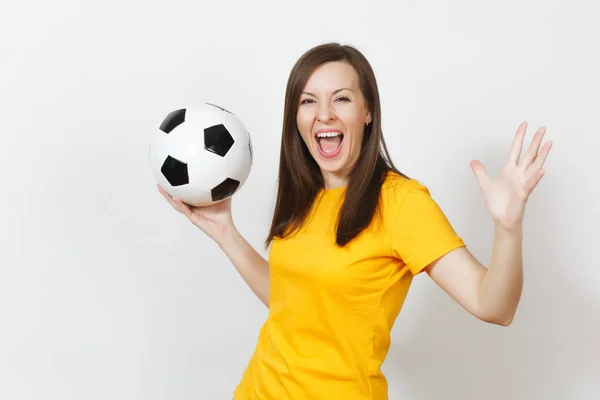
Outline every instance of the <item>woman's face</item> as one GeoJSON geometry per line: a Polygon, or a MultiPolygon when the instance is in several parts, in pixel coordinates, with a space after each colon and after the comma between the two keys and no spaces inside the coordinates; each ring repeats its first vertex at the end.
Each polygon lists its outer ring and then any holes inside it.
{"type": "Polygon", "coordinates": [[[336,187],[345,184],[347,175],[358,159],[361,147],[365,125],[371,121],[371,116],[359,86],[358,75],[352,66],[345,62],[329,62],[318,67],[311,76],[302,92],[297,114],[297,127],[311,154],[321,169],[327,187],[336,187]]]}

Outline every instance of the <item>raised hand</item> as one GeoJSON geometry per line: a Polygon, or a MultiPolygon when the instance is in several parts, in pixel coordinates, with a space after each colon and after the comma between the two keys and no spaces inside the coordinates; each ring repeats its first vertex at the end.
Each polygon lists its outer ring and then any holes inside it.
{"type": "Polygon", "coordinates": [[[159,185],[157,185],[159,191],[171,205],[175,209],[187,217],[191,222],[202,230],[206,234],[218,243],[220,242],[228,231],[233,228],[233,224],[231,212],[231,198],[226,199],[218,203],[208,206],[198,207],[194,207],[187,204],[178,199],[173,197],[168,193],[159,185]]]}
{"type": "Polygon", "coordinates": [[[544,164],[552,146],[552,142],[548,141],[540,148],[542,140],[547,128],[542,126],[538,129],[526,153],[521,157],[524,139],[527,128],[527,122],[521,123],[513,140],[510,150],[508,160],[501,172],[501,176],[497,179],[489,178],[482,163],[478,160],[472,160],[470,165],[479,183],[487,208],[495,222],[505,229],[511,229],[519,226],[523,220],[527,201],[530,195],[545,174],[544,164]]]}

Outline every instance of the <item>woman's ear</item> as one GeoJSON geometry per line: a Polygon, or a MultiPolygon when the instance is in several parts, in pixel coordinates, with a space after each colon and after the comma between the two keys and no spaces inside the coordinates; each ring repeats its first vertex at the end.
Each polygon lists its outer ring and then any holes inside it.
{"type": "Polygon", "coordinates": [[[372,120],[371,113],[369,113],[371,112],[367,113],[365,124],[366,125],[370,124],[372,120]]]}

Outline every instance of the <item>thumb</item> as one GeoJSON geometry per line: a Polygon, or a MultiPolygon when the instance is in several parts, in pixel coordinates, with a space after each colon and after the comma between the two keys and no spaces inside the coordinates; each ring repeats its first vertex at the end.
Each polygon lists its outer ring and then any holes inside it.
{"type": "Polygon", "coordinates": [[[471,168],[481,187],[485,186],[489,180],[489,178],[482,163],[478,160],[472,160],[470,163],[471,168]]]}

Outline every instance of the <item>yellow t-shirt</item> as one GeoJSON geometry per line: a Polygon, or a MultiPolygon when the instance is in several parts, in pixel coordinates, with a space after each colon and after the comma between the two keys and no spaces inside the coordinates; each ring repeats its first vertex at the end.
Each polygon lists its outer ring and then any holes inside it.
{"type": "Polygon", "coordinates": [[[308,220],[299,232],[288,238],[274,240],[270,250],[270,301],[268,318],[259,333],[258,343],[234,395],[234,400],[388,400],[387,380],[380,369],[390,347],[390,332],[407,294],[414,275],[420,272],[428,264],[451,250],[465,245],[424,185],[389,172],[381,190],[382,219],[374,219],[370,226],[344,248],[335,246],[335,223],[345,188],[320,191],[308,220]]]}

